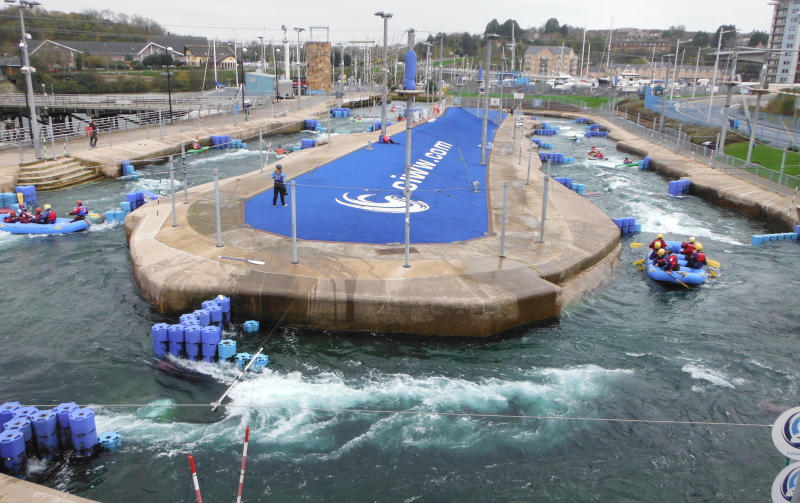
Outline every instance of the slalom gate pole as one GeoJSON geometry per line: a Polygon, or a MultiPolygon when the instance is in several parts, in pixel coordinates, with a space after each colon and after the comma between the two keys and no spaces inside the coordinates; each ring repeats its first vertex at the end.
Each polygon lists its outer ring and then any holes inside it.
{"type": "Polygon", "coordinates": [[[245,434],[245,438],[243,452],[242,462],[240,471],[239,488],[238,487],[237,503],[241,503],[242,499],[243,485],[247,457],[247,453],[250,431],[250,426],[247,426],[245,434]]]}
{"type": "Polygon", "coordinates": [[[202,503],[202,498],[199,486],[193,455],[189,454],[188,456],[192,474],[193,482],[196,494],[196,498],[198,503],[202,503]]]}

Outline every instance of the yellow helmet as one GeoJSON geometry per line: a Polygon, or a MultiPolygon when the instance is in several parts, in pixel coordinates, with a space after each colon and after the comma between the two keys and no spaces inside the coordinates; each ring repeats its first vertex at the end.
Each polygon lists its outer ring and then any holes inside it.
{"type": "Polygon", "coordinates": [[[696,243],[695,248],[698,251],[702,251],[703,247],[704,246],[700,243],[696,243]]]}
{"type": "Polygon", "coordinates": [[[666,252],[665,249],[659,249],[657,252],[658,255],[661,256],[665,255],[666,252]]]}
{"type": "Polygon", "coordinates": [[[695,237],[690,237],[689,240],[690,243],[695,243],[696,239],[695,237]]]}
{"type": "Polygon", "coordinates": [[[661,242],[656,241],[654,244],[654,249],[658,250],[659,249],[661,248],[661,242]]]}
{"type": "Polygon", "coordinates": [[[49,210],[51,209],[51,205],[47,204],[44,206],[44,210],[49,210]]]}
{"type": "Polygon", "coordinates": [[[658,234],[657,237],[657,239],[663,239],[664,235],[663,237],[663,234],[658,234]]]}

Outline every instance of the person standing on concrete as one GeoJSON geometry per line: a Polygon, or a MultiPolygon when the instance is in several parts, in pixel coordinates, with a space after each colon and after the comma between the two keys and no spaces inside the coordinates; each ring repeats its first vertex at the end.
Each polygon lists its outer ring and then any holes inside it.
{"type": "Polygon", "coordinates": [[[98,126],[95,120],[92,120],[89,125],[86,129],[88,134],[90,138],[90,148],[96,148],[97,144],[98,136],[98,126]]]}
{"type": "Polygon", "coordinates": [[[283,207],[288,206],[285,202],[285,196],[287,192],[285,184],[286,179],[282,171],[282,165],[277,163],[275,170],[272,174],[271,177],[274,183],[273,198],[273,207],[276,207],[277,200],[279,195],[283,207]]]}

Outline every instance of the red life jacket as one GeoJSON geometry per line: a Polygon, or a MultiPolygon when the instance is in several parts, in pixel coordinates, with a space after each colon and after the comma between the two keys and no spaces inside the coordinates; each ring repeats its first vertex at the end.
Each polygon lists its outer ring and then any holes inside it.
{"type": "Polygon", "coordinates": [[[672,254],[668,256],[667,261],[668,265],[671,267],[673,267],[677,265],[678,264],[678,260],[676,256],[673,254],[672,254]]]}
{"type": "Polygon", "coordinates": [[[697,252],[695,262],[701,263],[705,263],[706,261],[706,254],[702,252],[697,252]]]}
{"type": "Polygon", "coordinates": [[[57,216],[56,211],[51,209],[47,219],[48,222],[56,223],[57,216]]]}

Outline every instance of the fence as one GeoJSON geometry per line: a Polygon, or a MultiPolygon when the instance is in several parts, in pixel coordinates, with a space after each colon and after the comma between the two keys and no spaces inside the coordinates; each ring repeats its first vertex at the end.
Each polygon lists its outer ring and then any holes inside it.
{"type": "Polygon", "coordinates": [[[665,126],[660,133],[606,110],[599,110],[594,113],[608,120],[617,126],[662,147],[672,149],[677,153],[691,156],[694,160],[708,165],[724,172],[783,195],[796,195],[797,189],[800,185],[800,177],[785,174],[782,166],[781,171],[776,171],[757,164],[747,162],[703,146],[691,143],[691,137],[677,130],[665,126]]]}

